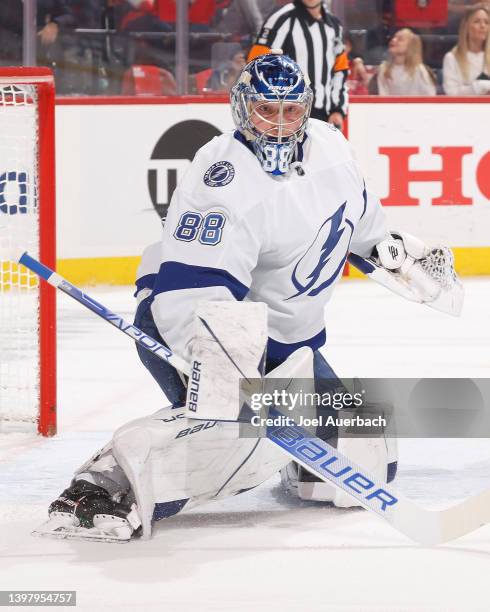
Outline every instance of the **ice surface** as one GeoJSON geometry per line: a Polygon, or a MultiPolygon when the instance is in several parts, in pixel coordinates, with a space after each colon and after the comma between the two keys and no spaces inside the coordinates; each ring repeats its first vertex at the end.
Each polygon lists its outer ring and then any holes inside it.
{"type": "MultiPolygon", "coordinates": [[[[74,469],[109,439],[113,429],[128,420],[154,411],[164,403],[159,389],[140,364],[129,339],[63,295],[59,293],[59,437],[48,441],[24,433],[0,434],[0,589],[76,589],[79,610],[256,611],[469,611],[490,609],[490,527],[483,528],[451,544],[436,548],[420,548],[363,509],[344,510],[292,500],[281,493],[278,476],[251,492],[223,501],[209,504],[158,524],[153,540],[122,545],[39,539],[28,535],[45,518],[47,505],[67,484],[74,469]]],[[[343,281],[327,311],[328,359],[341,376],[425,376],[486,377],[490,375],[490,279],[466,280],[467,301],[460,320],[400,299],[370,282],[343,281]]],[[[401,440],[399,490],[429,508],[445,507],[490,485],[490,440],[401,440]]],[[[130,288],[89,288],[87,293],[130,320],[133,306],[130,288]]]]}

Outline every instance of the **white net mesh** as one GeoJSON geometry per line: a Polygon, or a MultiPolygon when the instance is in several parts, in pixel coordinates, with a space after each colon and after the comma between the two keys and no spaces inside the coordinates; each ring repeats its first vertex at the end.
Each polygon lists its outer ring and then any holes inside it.
{"type": "Polygon", "coordinates": [[[37,100],[35,87],[31,85],[8,85],[0,83],[0,430],[10,423],[35,422],[38,415],[39,403],[39,287],[37,278],[23,267],[16,264],[14,258],[20,252],[27,250],[37,258],[39,253],[38,177],[37,100]]]}
{"type": "Polygon", "coordinates": [[[437,247],[432,249],[428,255],[419,262],[424,271],[441,284],[443,288],[447,290],[451,289],[457,280],[454,268],[454,259],[452,251],[446,247],[437,247]]]}

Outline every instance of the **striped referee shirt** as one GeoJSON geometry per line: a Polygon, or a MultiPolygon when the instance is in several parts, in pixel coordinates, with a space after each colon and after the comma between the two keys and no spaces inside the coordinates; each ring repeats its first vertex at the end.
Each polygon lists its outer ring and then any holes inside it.
{"type": "Polygon", "coordinates": [[[304,73],[309,75],[314,96],[313,107],[318,113],[325,112],[327,117],[334,111],[346,116],[348,98],[346,82],[348,69],[348,62],[342,38],[342,27],[338,19],[329,13],[322,7],[322,20],[314,19],[300,0],[294,0],[270,15],[265,21],[249,54],[248,60],[268,52],[273,48],[282,49],[284,53],[296,61],[304,73]]]}

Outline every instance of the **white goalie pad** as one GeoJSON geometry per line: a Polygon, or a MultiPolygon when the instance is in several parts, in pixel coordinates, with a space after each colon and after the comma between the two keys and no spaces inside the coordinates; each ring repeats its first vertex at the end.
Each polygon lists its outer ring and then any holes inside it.
{"type": "MultiPolygon", "coordinates": [[[[314,376],[313,359],[313,352],[310,347],[304,346],[293,352],[286,360],[265,376],[265,391],[269,392],[270,382],[275,379],[309,379],[313,385],[312,380],[314,376]]],[[[307,391],[314,391],[313,387],[307,391]]]]}
{"type": "MultiPolygon", "coordinates": [[[[225,498],[259,485],[276,473],[290,461],[284,451],[266,439],[240,437],[240,424],[215,421],[200,421],[185,418],[183,407],[167,406],[154,414],[133,421],[117,429],[110,444],[103,449],[105,453],[110,452],[104,466],[110,465],[112,457],[123,470],[135,496],[138,515],[141,521],[143,538],[150,538],[152,531],[152,523],[166,517],[185,511],[210,500],[225,498]]],[[[100,471],[100,460],[95,456],[93,464],[85,463],[82,471],[100,471]]],[[[106,473],[111,477],[110,468],[106,473]]]]}
{"type": "MultiPolygon", "coordinates": [[[[233,495],[242,490],[254,487],[270,477],[288,463],[290,459],[283,451],[266,439],[240,437],[239,424],[212,420],[187,419],[182,408],[169,406],[152,415],[128,423],[115,432],[112,442],[80,468],[79,472],[103,468],[110,471],[115,459],[128,479],[135,496],[144,538],[150,537],[152,529],[152,519],[156,505],[173,500],[190,500],[184,505],[187,509],[209,500],[233,495]],[[113,454],[106,455],[110,449],[113,454]],[[104,458],[101,465],[101,454],[104,458]]],[[[266,389],[272,389],[274,378],[291,381],[294,386],[294,379],[310,379],[313,375],[313,353],[307,346],[295,352],[282,364],[267,376],[266,389]]]]}
{"type": "MultiPolygon", "coordinates": [[[[363,438],[345,438],[339,437],[337,444],[337,450],[360,465],[381,481],[386,481],[386,473],[389,460],[386,439],[382,438],[375,439],[363,438]]],[[[329,483],[320,481],[306,481],[298,483],[298,498],[305,500],[331,502],[337,507],[362,507],[356,499],[329,483]]],[[[393,441],[396,446],[396,440],[393,441]]]]}
{"type": "Polygon", "coordinates": [[[257,378],[262,377],[267,343],[267,306],[262,303],[227,301],[210,301],[200,303],[196,309],[190,374],[187,393],[186,414],[187,418],[229,421],[239,420],[243,402],[240,401],[239,380],[250,377],[257,378]]]}

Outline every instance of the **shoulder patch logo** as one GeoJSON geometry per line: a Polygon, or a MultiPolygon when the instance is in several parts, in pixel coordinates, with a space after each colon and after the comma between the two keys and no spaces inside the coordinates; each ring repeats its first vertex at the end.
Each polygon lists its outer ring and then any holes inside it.
{"type": "Polygon", "coordinates": [[[206,185],[212,187],[221,187],[230,183],[233,179],[235,175],[235,170],[233,165],[227,161],[220,161],[213,164],[206,172],[203,179],[206,185]]]}

